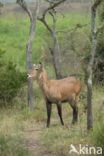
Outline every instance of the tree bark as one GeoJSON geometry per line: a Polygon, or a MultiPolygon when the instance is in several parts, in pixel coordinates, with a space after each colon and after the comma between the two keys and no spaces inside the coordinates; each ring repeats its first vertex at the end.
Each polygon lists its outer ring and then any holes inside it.
{"type": "MultiPolygon", "coordinates": [[[[31,11],[30,11],[25,1],[23,0],[17,0],[17,3],[25,10],[29,17],[30,21],[30,28],[29,37],[28,41],[26,45],[26,60],[27,70],[27,74],[32,68],[32,49],[33,39],[35,38],[36,22],[39,9],[39,0],[36,0],[36,5],[32,13],[31,11]]],[[[31,111],[33,108],[33,88],[32,79],[28,79],[28,105],[31,111]]]]}
{"type": "Polygon", "coordinates": [[[60,49],[57,37],[55,30],[52,34],[53,46],[51,54],[52,54],[53,59],[53,63],[55,71],[56,77],[58,79],[62,78],[61,67],[61,62],[60,49]]]}
{"type": "Polygon", "coordinates": [[[61,67],[61,54],[58,40],[56,30],[56,21],[57,21],[56,17],[56,13],[53,9],[52,13],[51,11],[50,14],[53,20],[53,29],[52,27],[50,34],[51,32],[51,35],[53,43],[53,47],[51,53],[53,59],[53,63],[55,71],[56,77],[58,79],[62,78],[61,67]]]}
{"type": "Polygon", "coordinates": [[[61,67],[61,56],[60,49],[57,36],[56,29],[56,14],[55,7],[56,7],[62,3],[66,1],[67,0],[61,0],[57,2],[54,2],[54,0],[52,5],[50,5],[47,9],[46,7],[46,11],[45,9],[41,18],[38,18],[38,20],[40,20],[44,25],[49,32],[51,36],[53,44],[53,47],[50,48],[50,50],[53,60],[53,65],[55,70],[56,78],[58,79],[62,78],[61,67]],[[47,22],[45,18],[47,14],[48,12],[51,16],[53,21],[53,26],[49,26],[49,24],[47,22]]]}
{"type": "Polygon", "coordinates": [[[60,49],[57,37],[56,30],[55,31],[56,27],[55,24],[53,30],[47,23],[45,19],[46,18],[38,18],[38,20],[40,20],[44,25],[49,32],[51,36],[53,44],[53,47],[49,48],[52,56],[54,69],[55,69],[55,74],[57,79],[58,79],[62,78],[61,67],[61,62],[60,49]]]}
{"type": "MultiPolygon", "coordinates": [[[[32,44],[35,33],[35,24],[34,20],[31,20],[30,29],[29,39],[28,42],[26,46],[26,57],[27,71],[28,74],[29,70],[31,70],[32,68],[32,44]]],[[[29,78],[28,81],[28,105],[31,111],[33,108],[33,84],[32,79],[29,78]]]]}
{"type": "Polygon", "coordinates": [[[0,2],[0,16],[2,13],[2,9],[4,6],[2,2],[0,2]]]}
{"type": "Polygon", "coordinates": [[[96,27],[96,13],[98,5],[100,5],[100,4],[102,0],[96,0],[93,5],[91,9],[91,24],[92,40],[92,46],[91,57],[88,65],[87,74],[88,75],[87,78],[88,76],[87,81],[87,129],[89,130],[93,128],[93,120],[92,105],[92,85],[93,69],[94,61],[96,53],[97,38],[96,27]]]}

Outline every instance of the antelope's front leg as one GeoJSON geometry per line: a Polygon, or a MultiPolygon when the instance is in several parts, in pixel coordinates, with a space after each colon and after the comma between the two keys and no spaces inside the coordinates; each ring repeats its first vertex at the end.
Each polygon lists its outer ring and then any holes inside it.
{"type": "Polygon", "coordinates": [[[64,125],[63,119],[62,116],[62,107],[61,103],[57,103],[57,106],[58,114],[60,118],[61,124],[64,125]]]}
{"type": "Polygon", "coordinates": [[[46,101],[47,114],[47,126],[48,128],[50,124],[51,112],[52,107],[52,103],[48,101],[46,101]]]}

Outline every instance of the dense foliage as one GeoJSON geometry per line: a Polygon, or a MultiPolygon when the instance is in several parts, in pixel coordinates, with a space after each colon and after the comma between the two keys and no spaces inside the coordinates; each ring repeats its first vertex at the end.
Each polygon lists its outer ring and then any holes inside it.
{"type": "MultiPolygon", "coordinates": [[[[102,27],[102,28],[99,33],[98,36],[97,52],[97,53],[95,61],[95,65],[94,70],[95,80],[97,83],[104,84],[104,27],[102,27]]],[[[100,23],[100,27],[102,25],[103,26],[104,24],[103,25],[104,21],[104,2],[103,2],[99,9],[99,13],[100,23]]]]}
{"type": "Polygon", "coordinates": [[[26,81],[26,75],[25,73],[21,73],[16,67],[16,64],[15,64],[11,62],[5,63],[7,62],[2,61],[2,53],[0,56],[0,105],[4,104],[5,102],[5,105],[8,101],[10,103],[12,100],[17,94],[19,90],[26,81]]]}

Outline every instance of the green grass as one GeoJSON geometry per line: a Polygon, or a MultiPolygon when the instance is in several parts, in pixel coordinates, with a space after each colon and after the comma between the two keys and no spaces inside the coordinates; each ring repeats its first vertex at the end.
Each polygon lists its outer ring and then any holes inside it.
{"type": "MultiPolygon", "coordinates": [[[[29,29],[29,20],[27,16],[22,16],[19,14],[17,15],[9,14],[5,16],[0,16],[0,44],[2,45],[0,48],[0,50],[4,51],[5,53],[4,57],[5,61],[12,60],[16,63],[20,69],[20,70],[24,70],[25,68],[25,52],[26,44],[28,39],[29,29]]],[[[37,22],[36,38],[35,39],[33,43],[33,62],[38,62],[40,59],[41,61],[42,54],[43,56],[46,51],[45,47],[47,46],[47,37],[49,36],[47,31],[43,24],[39,22],[37,22]]],[[[84,24],[88,23],[89,19],[82,15],[72,13],[74,14],[66,14],[64,18],[60,15],[58,15],[57,20],[57,30],[69,29],[79,23],[80,24],[84,24]]],[[[51,26],[51,21],[50,17],[47,17],[48,22],[51,26]]]]}
{"type": "MultiPolygon", "coordinates": [[[[26,106],[27,104],[27,86],[17,94],[19,95],[13,100],[13,105],[14,107],[6,109],[4,108],[0,109],[0,156],[31,156],[31,150],[24,148],[25,137],[24,134],[24,130],[31,127],[34,128],[36,123],[39,124],[39,123],[45,127],[46,123],[46,109],[44,101],[41,93],[39,89],[34,82],[34,102],[34,109],[32,113],[26,106]],[[10,155],[7,155],[9,151],[10,155]],[[20,146],[21,143],[21,148],[20,146]]],[[[63,116],[65,123],[64,127],[61,126],[55,105],[53,105],[52,114],[52,118],[51,125],[49,129],[46,128],[42,129],[41,138],[39,138],[43,145],[55,156],[66,156],[68,153],[70,144],[72,143],[78,145],[79,143],[84,144],[95,144],[92,140],[93,137],[89,134],[87,134],[86,127],[86,115],[84,112],[84,104],[86,104],[86,100],[79,103],[79,123],[74,126],[71,125],[72,115],[72,111],[68,103],[63,106],[63,116]]],[[[11,60],[16,63],[18,67],[21,71],[25,71],[25,49],[29,31],[29,21],[27,17],[20,14],[17,15],[9,14],[5,16],[0,16],[0,51],[3,51],[4,54],[3,59],[7,61],[11,60]]],[[[36,37],[33,44],[33,62],[36,63],[44,58],[47,53],[47,42],[49,39],[49,35],[43,25],[39,21],[37,24],[36,37]]],[[[69,13],[71,14],[66,14],[64,18],[60,15],[58,15],[57,26],[57,30],[69,30],[73,28],[77,24],[85,24],[89,23],[89,18],[86,14],[82,15],[74,13],[69,13]]],[[[104,87],[95,87],[94,90],[93,106],[94,120],[94,128],[97,122],[102,118],[103,114],[101,114],[102,105],[104,90],[103,92],[104,87]]],[[[50,77],[54,76],[53,68],[51,66],[47,66],[47,61],[45,65],[50,77]]],[[[89,27],[81,29],[81,33],[83,33],[83,29],[86,33],[89,27]]],[[[52,24],[51,19],[47,16],[48,22],[50,25],[52,24]]],[[[61,39],[63,38],[63,34],[59,34],[59,38],[61,39]]],[[[81,37],[79,32],[77,40],[81,37]]],[[[86,38],[85,34],[84,34],[81,39],[86,38]]],[[[97,134],[95,131],[95,137],[97,134]]],[[[80,47],[79,50],[80,52],[80,47]]],[[[35,131],[34,134],[35,136],[35,131]]]]}
{"type": "MultiPolygon", "coordinates": [[[[2,49],[5,53],[4,57],[5,61],[11,60],[17,63],[17,64],[21,70],[25,67],[25,54],[26,44],[28,39],[29,29],[29,22],[27,18],[17,19],[16,21],[15,16],[11,15],[7,15],[9,16],[0,17],[0,26],[1,24],[0,31],[1,36],[0,40],[0,44],[2,44],[2,48],[0,48],[1,51],[2,49]]],[[[43,40],[44,33],[45,31],[41,24],[38,24],[37,37],[34,42],[33,47],[33,60],[35,60],[39,59],[41,52],[41,48],[43,40]]]]}
{"type": "Polygon", "coordinates": [[[28,150],[21,146],[22,142],[22,138],[19,137],[21,136],[11,136],[13,137],[9,136],[0,135],[0,155],[3,156],[29,156],[30,154],[28,150]]]}
{"type": "Polygon", "coordinates": [[[18,114],[17,110],[14,114],[14,110],[9,109],[5,110],[7,109],[2,109],[2,111],[0,113],[0,156],[27,156],[31,155],[31,152],[26,148],[24,142],[25,144],[24,138],[22,132],[22,123],[18,122],[17,121],[16,117],[18,114]]]}

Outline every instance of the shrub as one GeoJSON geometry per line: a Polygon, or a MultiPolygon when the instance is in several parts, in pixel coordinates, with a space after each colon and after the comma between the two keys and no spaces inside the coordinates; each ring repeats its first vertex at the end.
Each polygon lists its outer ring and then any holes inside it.
{"type": "Polygon", "coordinates": [[[103,0],[99,8],[99,16],[101,21],[104,21],[104,2],[103,0]]]}
{"type": "Polygon", "coordinates": [[[16,68],[16,64],[15,64],[11,62],[7,63],[3,63],[5,62],[1,60],[3,59],[0,58],[0,106],[5,104],[5,106],[8,102],[9,104],[13,101],[12,100],[17,94],[20,88],[23,86],[24,82],[26,82],[26,73],[22,73],[16,68]]]}
{"type": "MultiPolygon", "coordinates": [[[[97,54],[95,59],[94,74],[95,82],[98,83],[99,83],[104,85],[104,27],[103,27],[98,34],[97,39],[97,54]]],[[[104,3],[103,1],[99,8],[99,15],[100,21],[100,25],[104,25],[104,3]]]]}

